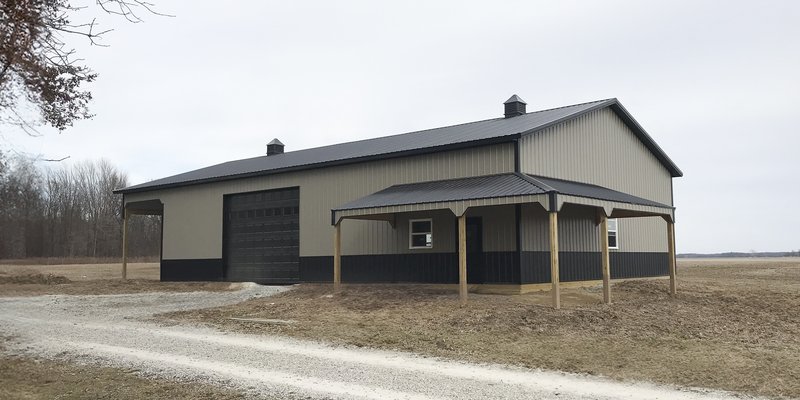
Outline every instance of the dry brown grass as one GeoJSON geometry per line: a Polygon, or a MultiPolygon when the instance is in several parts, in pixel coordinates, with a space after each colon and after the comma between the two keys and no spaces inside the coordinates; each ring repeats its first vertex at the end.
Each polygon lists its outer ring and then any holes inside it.
{"type": "Polygon", "coordinates": [[[0,275],[0,285],[5,284],[34,284],[45,285],[64,284],[72,282],[67,278],[59,275],[49,274],[44,274],[36,272],[24,272],[20,273],[7,275],[0,275]]]}
{"type": "MultiPolygon", "coordinates": [[[[7,264],[0,264],[0,274],[11,275],[17,275],[25,273],[37,273],[58,275],[63,276],[73,281],[81,281],[103,279],[117,279],[122,277],[122,270],[121,263],[98,263],[76,264],[43,264],[9,263],[7,264]]],[[[127,267],[128,278],[133,279],[160,280],[160,270],[159,263],[129,263],[127,267]]]]}
{"type": "Polygon", "coordinates": [[[614,305],[602,305],[599,288],[564,290],[564,310],[549,309],[549,292],[512,296],[471,294],[467,306],[459,306],[454,291],[411,285],[347,285],[341,294],[333,296],[328,285],[301,285],[296,289],[271,298],[258,299],[233,306],[166,315],[162,318],[209,323],[225,329],[254,333],[277,334],[353,345],[402,350],[452,358],[503,363],[674,384],[725,389],[772,396],[800,396],[800,260],[723,263],[725,262],[681,260],[678,297],[667,296],[667,280],[625,281],[612,286],[614,305]],[[235,321],[230,317],[244,317],[296,320],[294,324],[282,325],[235,321]]]}
{"type": "Polygon", "coordinates": [[[25,296],[55,294],[78,295],[99,295],[164,291],[173,292],[206,291],[222,291],[231,290],[236,287],[226,282],[160,282],[158,264],[130,264],[128,268],[130,280],[119,280],[121,266],[117,264],[61,265],[0,265],[0,296],[25,296]]]}
{"type": "MultiPolygon", "coordinates": [[[[121,258],[117,257],[33,257],[21,259],[0,259],[0,265],[59,265],[82,264],[121,264],[121,258]]],[[[160,260],[158,256],[152,257],[128,257],[128,263],[156,263],[160,260]]]]}
{"type": "Polygon", "coordinates": [[[58,361],[25,358],[3,355],[0,351],[0,399],[117,399],[121,400],[168,399],[219,399],[224,400],[243,399],[244,395],[235,391],[196,382],[178,382],[137,375],[135,370],[83,365],[58,361]]]}

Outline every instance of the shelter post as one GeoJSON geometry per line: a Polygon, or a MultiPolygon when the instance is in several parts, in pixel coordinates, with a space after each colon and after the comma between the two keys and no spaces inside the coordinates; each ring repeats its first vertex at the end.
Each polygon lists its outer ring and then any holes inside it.
{"type": "Polygon", "coordinates": [[[458,217],[458,246],[459,268],[459,299],[462,304],[466,303],[468,294],[467,287],[467,274],[466,270],[467,266],[467,258],[466,254],[467,250],[466,241],[466,212],[458,217]]]}
{"type": "Polygon", "coordinates": [[[601,212],[600,221],[600,241],[602,264],[603,295],[603,300],[605,304],[611,304],[610,276],[610,260],[609,251],[608,228],[608,218],[605,214],[605,212],[601,212]]]}
{"type": "Polygon", "coordinates": [[[334,291],[339,292],[341,288],[341,220],[335,224],[334,239],[334,272],[333,276],[334,286],[334,291]]]}
{"type": "Polygon", "coordinates": [[[552,293],[552,301],[554,309],[560,309],[560,293],[559,270],[558,247],[558,222],[557,211],[551,211],[549,214],[549,231],[550,251],[551,271],[552,293]]]}
{"type": "Polygon", "coordinates": [[[673,296],[677,294],[676,281],[676,254],[675,243],[674,226],[674,222],[670,221],[667,221],[668,250],[669,266],[670,286],[669,293],[673,296]]]}
{"type": "Polygon", "coordinates": [[[123,219],[122,256],[122,279],[127,281],[127,266],[128,244],[128,225],[129,213],[126,207],[123,213],[123,219]]]}

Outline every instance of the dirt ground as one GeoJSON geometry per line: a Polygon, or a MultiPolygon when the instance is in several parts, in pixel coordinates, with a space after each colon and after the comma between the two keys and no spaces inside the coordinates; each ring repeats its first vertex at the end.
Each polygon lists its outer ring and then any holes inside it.
{"type": "Polygon", "coordinates": [[[599,287],[562,290],[562,311],[549,308],[549,292],[512,296],[471,294],[467,306],[458,305],[456,292],[415,285],[346,285],[342,293],[334,296],[329,285],[300,285],[294,290],[276,296],[225,307],[163,315],[162,319],[200,322],[235,331],[282,335],[354,345],[410,351],[443,357],[603,375],[619,379],[646,380],[663,383],[723,389],[772,396],[800,397],[800,258],[776,260],[679,260],[679,294],[675,299],[667,295],[668,280],[641,280],[616,283],[612,287],[613,305],[602,305],[599,287]],[[290,320],[282,324],[241,321],[230,318],[251,318],[290,320]]]}
{"type": "Polygon", "coordinates": [[[46,360],[23,358],[2,355],[0,350],[0,399],[117,399],[121,400],[148,399],[220,399],[224,400],[243,399],[244,395],[235,391],[195,382],[178,382],[137,375],[135,370],[127,370],[46,360]]]}
{"type": "Polygon", "coordinates": [[[231,290],[234,286],[225,282],[159,282],[159,263],[139,263],[128,265],[128,280],[120,280],[121,268],[120,264],[75,264],[53,265],[20,265],[10,264],[0,265],[0,296],[25,296],[50,294],[89,295],[117,294],[161,291],[182,292],[202,290],[207,291],[231,290]]]}

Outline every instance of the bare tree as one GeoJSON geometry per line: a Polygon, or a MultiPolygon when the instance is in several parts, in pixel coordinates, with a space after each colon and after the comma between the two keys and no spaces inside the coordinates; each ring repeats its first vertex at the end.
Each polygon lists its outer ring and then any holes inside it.
{"type": "Polygon", "coordinates": [[[119,171],[106,160],[102,159],[96,163],[86,162],[78,164],[73,168],[74,178],[80,198],[83,220],[87,222],[89,226],[88,254],[94,257],[103,256],[109,256],[109,242],[118,243],[119,223],[120,217],[119,212],[121,199],[119,195],[113,194],[113,190],[127,185],[127,175],[119,171]]]}
{"type": "Polygon", "coordinates": [[[37,249],[41,247],[41,221],[40,217],[43,204],[40,172],[31,160],[19,156],[3,163],[3,172],[0,176],[0,221],[0,255],[17,258],[22,257],[27,257],[37,252],[37,249]]]}
{"type": "MultiPolygon", "coordinates": [[[[79,163],[73,166],[61,165],[55,168],[43,169],[32,159],[19,155],[9,158],[0,152],[0,258],[51,257],[120,257],[122,232],[121,196],[113,193],[114,189],[128,185],[127,175],[105,160],[79,163]]],[[[129,222],[129,248],[131,256],[152,257],[160,254],[161,232],[161,219],[157,216],[138,216],[129,222]]]]}
{"type": "MultiPolygon", "coordinates": [[[[76,57],[75,50],[66,43],[66,36],[84,37],[94,45],[101,45],[100,40],[110,29],[99,29],[95,18],[89,21],[73,22],[72,20],[83,7],[72,6],[68,0],[3,0],[0,4],[0,112],[0,121],[18,126],[30,134],[36,134],[36,124],[21,111],[26,104],[36,108],[43,122],[63,131],[77,120],[91,117],[88,104],[92,97],[88,90],[83,89],[85,83],[93,81],[97,76],[76,57]]],[[[148,13],[162,15],[153,10],[151,3],[138,0],[95,0],[99,11],[120,16],[132,23],[141,22],[140,13],[148,13]]]]}

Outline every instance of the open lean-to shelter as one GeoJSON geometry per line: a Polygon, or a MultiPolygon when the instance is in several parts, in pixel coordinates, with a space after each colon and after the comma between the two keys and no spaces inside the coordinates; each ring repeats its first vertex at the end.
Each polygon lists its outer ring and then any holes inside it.
{"type": "Polygon", "coordinates": [[[501,118],[290,152],[276,139],[267,145],[267,155],[228,162],[117,190],[123,197],[125,221],[133,214],[162,215],[161,279],[165,281],[251,281],[261,283],[331,282],[401,282],[458,284],[463,299],[469,289],[518,293],[552,286],[555,306],[559,306],[558,282],[605,281],[605,301],[609,301],[608,279],[671,276],[670,291],[675,292],[674,212],[672,179],[683,174],[616,98],[527,113],[525,102],[515,95],[505,102],[505,115],[501,118]]]}

